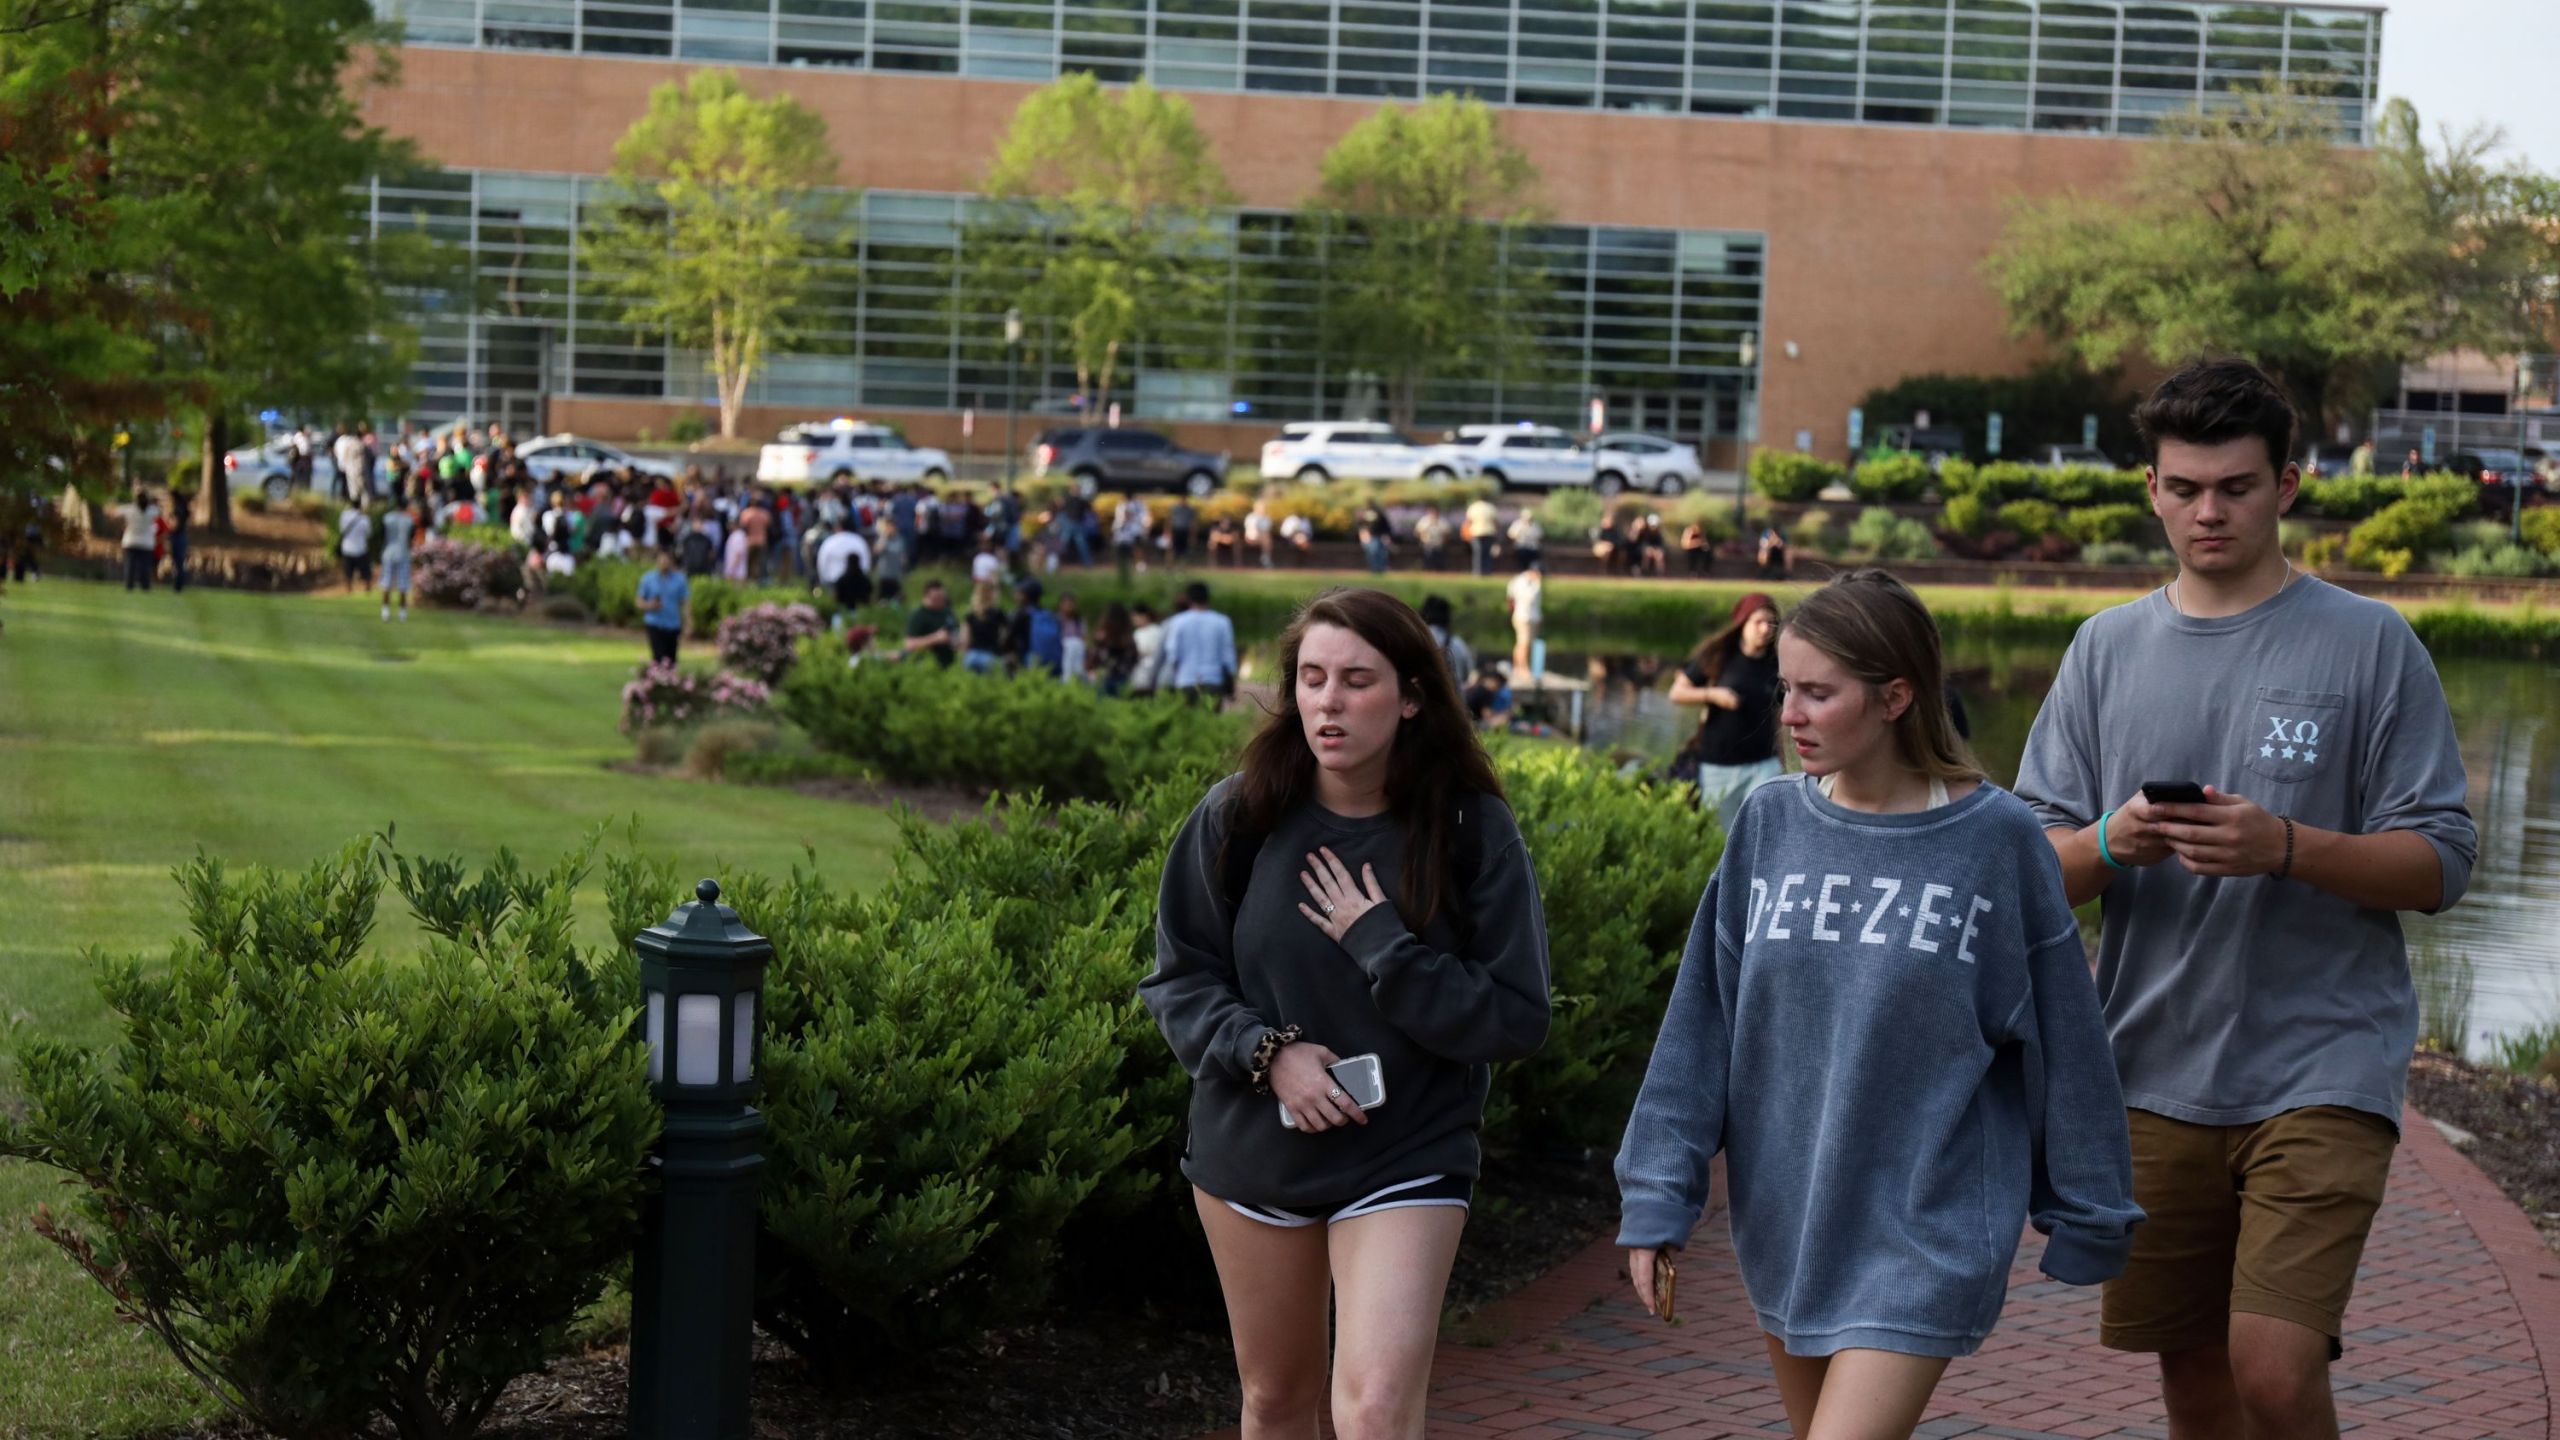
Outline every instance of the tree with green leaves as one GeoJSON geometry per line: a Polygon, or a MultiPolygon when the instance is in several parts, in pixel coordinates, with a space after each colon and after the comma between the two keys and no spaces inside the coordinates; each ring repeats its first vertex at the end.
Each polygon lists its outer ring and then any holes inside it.
{"type": "Polygon", "coordinates": [[[707,70],[653,89],[647,110],[616,144],[610,197],[590,210],[588,272],[629,301],[624,318],[638,329],[663,333],[674,346],[705,352],[718,395],[721,436],[734,439],[747,385],[775,349],[789,341],[819,279],[818,257],[846,234],[850,197],[836,189],[837,163],[823,118],[786,94],[759,100],[732,70],[707,70]]]}
{"type": "Polygon", "coordinates": [[[45,136],[41,169],[22,163],[0,181],[0,206],[28,197],[82,243],[18,248],[0,268],[14,303],[53,317],[40,345],[74,347],[61,380],[38,376],[16,403],[52,412],[58,433],[8,444],[41,444],[46,460],[89,465],[101,433],[162,416],[196,431],[207,526],[229,528],[228,495],[220,459],[244,410],[271,407],[338,418],[365,415],[397,402],[408,384],[413,332],[401,289],[450,282],[448,253],[415,231],[362,232],[352,197],[372,180],[418,164],[414,151],[361,121],[362,92],[392,75],[389,32],[365,0],[98,0],[86,5],[0,0],[0,114],[45,136]],[[79,352],[76,334],[93,324],[130,327],[117,345],[79,352]]]}
{"type": "Polygon", "coordinates": [[[1528,242],[1527,229],[1538,220],[1538,174],[1528,157],[1502,134],[1495,110],[1473,97],[1436,96],[1411,109],[1385,106],[1351,129],[1323,158],[1320,187],[1306,209],[1310,238],[1323,247],[1322,351],[1333,368],[1376,372],[1387,380],[1392,419],[1411,425],[1422,388],[1433,378],[1517,378],[1534,370],[1540,337],[1536,315],[1550,288],[1528,242]]]}
{"type": "Polygon", "coordinates": [[[2494,162],[2495,135],[2473,132],[2431,150],[2405,101],[2386,108],[2373,149],[2347,144],[2333,112],[2296,90],[2274,83],[2166,124],[2120,192],[2022,201],[1985,269],[2018,334],[2039,334],[2095,369],[2138,357],[2167,365],[2206,351],[2242,353],[2279,376],[2308,420],[2323,424],[2371,401],[2404,364],[2456,347],[2503,353],[2537,347],[2550,322],[2552,278],[2560,269],[2560,217],[2547,208],[2548,191],[2528,169],[2494,162]]]}
{"type": "Polygon", "coordinates": [[[1119,374],[1144,347],[1199,335],[1224,313],[1231,247],[1219,210],[1235,198],[1186,100],[1141,82],[1109,92],[1091,75],[1078,72],[1034,93],[1019,105],[984,184],[999,203],[971,237],[972,290],[989,294],[1056,328],[1093,413],[1105,407],[1119,374]]]}

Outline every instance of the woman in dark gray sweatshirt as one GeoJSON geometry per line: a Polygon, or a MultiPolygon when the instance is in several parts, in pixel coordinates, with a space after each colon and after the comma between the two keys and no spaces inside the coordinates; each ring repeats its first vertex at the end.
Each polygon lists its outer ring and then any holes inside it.
{"type": "Polygon", "coordinates": [[[1213,788],[1177,836],[1162,879],[1155,970],[1138,988],[1194,1084],[1184,1162],[1226,1295],[1244,1396],[1243,1435],[1310,1435],[1327,1398],[1327,1300],[1334,1300],[1340,1342],[1331,1368],[1331,1418],[1344,1435],[1420,1437],[1440,1306],[1480,1162],[1477,1140],[1492,1062],[1525,1058],[1544,1041],[1550,1012],[1543,910],[1524,844],[1430,632],[1404,602],[1374,590],[1330,590],[1310,601],[1280,637],[1280,703],[1246,750],[1241,771],[1213,788]],[[1363,1108],[1368,1056],[1384,1098],[1363,1108]]]}

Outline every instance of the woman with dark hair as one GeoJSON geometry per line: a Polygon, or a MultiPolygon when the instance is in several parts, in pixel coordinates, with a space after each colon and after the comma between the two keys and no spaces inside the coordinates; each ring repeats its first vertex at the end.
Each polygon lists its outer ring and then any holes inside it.
{"type": "Polygon", "coordinates": [[[1720,823],[1729,824],[1734,810],[1753,789],[1778,776],[1776,701],[1778,674],[1774,651],[1779,615],[1775,602],[1765,593],[1744,594],[1725,624],[1699,643],[1672,682],[1671,702],[1702,707],[1698,727],[1673,760],[1672,776],[1696,781],[1700,805],[1716,814],[1720,823]]]}
{"type": "Polygon", "coordinates": [[[1781,717],[1805,773],[1760,788],[1741,805],[1695,924],[1617,1163],[1629,1273],[1641,1304],[1672,1319],[1676,1260],[1707,1203],[1711,1160],[1725,1154],[1732,1246],[1795,1435],[1909,1437],[1951,1359],[1974,1353],[1997,1323],[2024,1224],[2046,1235],[2041,1270],[2068,1285],[2096,1285],[2122,1271],[2137,1222],[2123,1100],[2080,936],[2051,846],[2027,804],[1989,782],[1946,716],[1938,629],[1914,593],[1881,570],[1854,570],[1803,599],[1778,634],[1781,717]]]}
{"type": "Polygon", "coordinates": [[[1095,681],[1105,696],[1118,696],[1126,691],[1139,659],[1133,615],[1128,603],[1116,600],[1109,603],[1104,613],[1093,625],[1089,643],[1089,659],[1095,681]]]}
{"type": "Polygon", "coordinates": [[[1311,1436],[1328,1401],[1327,1300],[1336,1323],[1329,1410],[1340,1434],[1419,1440],[1442,1300],[1481,1160],[1477,1139],[1492,1063],[1523,1058],[1543,1044],[1550,1012],[1544,919],[1531,860],[1429,630],[1405,603],[1377,591],[1332,589],[1307,602],[1279,638],[1280,696],[1233,775],[1213,787],[1177,836],[1162,877],[1155,970],[1138,988],[1193,1083],[1184,1166],[1226,1297],[1244,1400],[1244,1437],[1311,1436]]]}

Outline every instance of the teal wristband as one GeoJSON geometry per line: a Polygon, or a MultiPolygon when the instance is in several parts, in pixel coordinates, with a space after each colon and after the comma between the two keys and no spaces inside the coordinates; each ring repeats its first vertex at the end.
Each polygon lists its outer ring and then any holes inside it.
{"type": "Polygon", "coordinates": [[[2115,812],[2112,809],[2103,813],[2097,825],[2098,846],[2102,860],[2109,869],[2121,871],[2129,868],[2113,857],[2107,846],[2106,829],[2107,822],[2115,812]]]}

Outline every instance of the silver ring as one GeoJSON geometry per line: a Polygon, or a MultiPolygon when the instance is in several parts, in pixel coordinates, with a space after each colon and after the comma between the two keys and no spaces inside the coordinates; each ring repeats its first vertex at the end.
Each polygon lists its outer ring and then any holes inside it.
{"type": "Polygon", "coordinates": [[[1335,1099],[1340,1099],[1345,1098],[1345,1092],[1338,1088],[1328,1090],[1328,1098],[1335,1099]]]}
{"type": "Polygon", "coordinates": [[[1323,903],[1322,906],[1323,913],[1331,917],[1335,912],[1335,906],[1330,903],[1323,903]]]}

